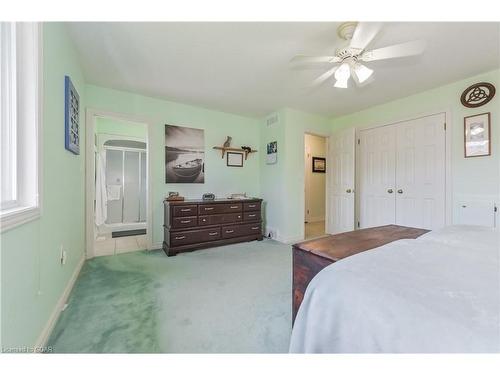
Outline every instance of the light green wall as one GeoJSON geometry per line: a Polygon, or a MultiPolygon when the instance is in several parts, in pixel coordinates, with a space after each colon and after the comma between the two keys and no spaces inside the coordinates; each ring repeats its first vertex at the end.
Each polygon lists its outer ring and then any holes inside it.
{"type": "Polygon", "coordinates": [[[330,123],[333,131],[354,126],[360,128],[391,123],[401,120],[414,118],[419,115],[436,113],[448,109],[451,113],[451,119],[447,119],[447,128],[452,137],[451,154],[451,163],[454,217],[456,218],[456,210],[458,201],[472,199],[499,200],[499,190],[500,178],[499,173],[500,155],[500,109],[500,95],[496,95],[492,101],[479,108],[465,108],[460,101],[460,96],[465,88],[474,83],[485,81],[500,87],[500,70],[495,70],[417,94],[406,97],[345,116],[331,119],[330,123]],[[491,123],[492,155],[486,157],[464,158],[463,117],[491,111],[491,123]]]}
{"type": "Polygon", "coordinates": [[[259,149],[259,120],[226,113],[115,90],[103,88],[92,85],[86,85],[87,104],[89,108],[137,116],[145,119],[151,123],[149,145],[152,168],[153,243],[157,245],[163,241],[163,199],[169,191],[177,191],[182,195],[188,198],[200,198],[204,192],[212,192],[220,197],[224,197],[231,193],[245,192],[251,196],[260,196],[259,163],[259,155],[263,150],[259,149]],[[165,162],[164,157],[165,138],[164,133],[166,124],[184,126],[205,129],[205,184],[165,184],[165,162]],[[211,148],[222,145],[228,135],[232,137],[233,146],[247,145],[260,152],[248,157],[243,168],[227,167],[225,159],[221,158],[220,152],[211,148]]]}
{"type": "Polygon", "coordinates": [[[263,197],[266,201],[266,229],[274,230],[279,240],[286,242],[298,241],[304,237],[304,212],[305,208],[304,195],[304,149],[305,133],[327,136],[331,135],[331,128],[327,118],[288,108],[278,111],[280,124],[267,126],[264,118],[261,122],[261,148],[265,150],[266,143],[278,139],[278,164],[270,165],[265,165],[265,158],[261,163],[261,190],[263,197]]]}
{"type": "Polygon", "coordinates": [[[146,139],[147,135],[147,128],[142,124],[132,122],[124,121],[106,117],[97,117],[95,123],[95,134],[111,134],[146,139]]]}
{"type": "MultiPolygon", "coordinates": [[[[64,25],[56,23],[45,23],[43,28],[44,38],[44,109],[42,138],[43,162],[42,214],[41,218],[1,234],[2,294],[1,306],[2,312],[1,331],[3,348],[27,345],[34,345],[48,320],[84,252],[84,148],[82,143],[79,157],[64,149],[64,76],[69,74],[80,96],[82,109],[85,108],[85,91],[84,78],[80,69],[77,56],[64,25]],[[67,252],[67,263],[63,267],[60,263],[60,247],[62,243],[67,252]]],[[[81,140],[84,140],[85,125],[80,130],[81,140]]],[[[84,124],[84,114],[81,110],[80,123],[84,124]]]]}

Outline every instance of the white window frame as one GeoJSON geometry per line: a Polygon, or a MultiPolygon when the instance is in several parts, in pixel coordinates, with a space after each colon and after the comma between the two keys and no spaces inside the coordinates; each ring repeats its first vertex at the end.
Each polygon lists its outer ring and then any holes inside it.
{"type": "MultiPolygon", "coordinates": [[[[2,133],[7,135],[7,140],[2,136],[0,147],[5,151],[8,147],[8,152],[2,151],[2,164],[7,166],[0,175],[2,186],[6,177],[12,185],[5,190],[13,198],[0,206],[0,233],[41,217],[42,161],[42,146],[43,72],[43,44],[42,27],[40,23],[3,23],[1,26],[0,36],[2,45],[8,41],[9,35],[15,35],[15,47],[10,50],[2,47],[2,54],[7,52],[6,58],[15,63],[10,68],[2,65],[2,77],[13,77],[0,82],[2,92],[1,111],[2,127],[7,126],[2,133]]],[[[0,202],[4,201],[3,196],[0,202]]]]}

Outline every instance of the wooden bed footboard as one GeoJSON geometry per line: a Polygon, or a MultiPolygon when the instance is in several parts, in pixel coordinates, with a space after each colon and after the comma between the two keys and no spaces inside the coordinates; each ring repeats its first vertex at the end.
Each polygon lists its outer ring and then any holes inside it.
{"type": "Polygon", "coordinates": [[[363,229],[355,231],[337,234],[295,244],[292,248],[293,256],[292,313],[292,324],[293,324],[307,288],[311,280],[324,268],[339,260],[358,253],[376,248],[397,240],[404,239],[414,239],[428,232],[430,230],[392,225],[363,229]]]}

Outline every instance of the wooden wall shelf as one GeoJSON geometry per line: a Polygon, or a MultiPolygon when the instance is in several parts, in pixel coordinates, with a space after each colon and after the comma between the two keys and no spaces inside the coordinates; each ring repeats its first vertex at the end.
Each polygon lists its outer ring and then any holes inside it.
{"type": "Polygon", "coordinates": [[[222,156],[223,159],[227,151],[236,152],[240,153],[245,154],[245,161],[247,158],[249,153],[256,153],[257,151],[258,150],[253,150],[249,152],[244,150],[240,148],[237,148],[225,147],[216,146],[212,148],[219,151],[220,149],[222,156]]]}

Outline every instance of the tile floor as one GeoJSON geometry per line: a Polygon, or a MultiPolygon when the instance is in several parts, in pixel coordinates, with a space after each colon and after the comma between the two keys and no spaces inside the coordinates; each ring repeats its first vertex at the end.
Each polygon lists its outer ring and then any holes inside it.
{"type": "Polygon", "coordinates": [[[124,237],[112,238],[110,234],[101,239],[96,239],[94,247],[95,253],[99,256],[112,255],[147,249],[147,236],[145,235],[130,236],[124,237]]]}

